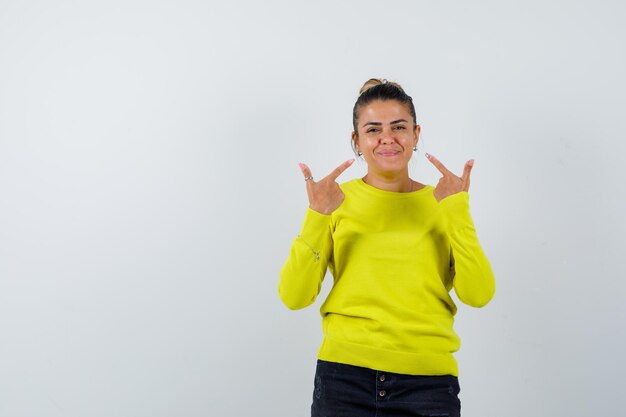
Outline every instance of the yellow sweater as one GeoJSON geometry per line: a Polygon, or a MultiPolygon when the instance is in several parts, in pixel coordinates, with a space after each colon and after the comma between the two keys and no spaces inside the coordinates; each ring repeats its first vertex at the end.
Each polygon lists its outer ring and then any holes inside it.
{"type": "Polygon", "coordinates": [[[438,203],[433,194],[434,187],[428,186],[411,193],[397,193],[380,190],[358,179],[341,184],[346,200],[329,216],[308,209],[301,232],[294,242],[289,256],[280,273],[279,294],[285,305],[293,310],[303,308],[315,302],[328,267],[334,278],[333,287],[321,308],[324,339],[318,355],[319,359],[391,372],[416,375],[459,375],[453,353],[460,347],[460,341],[453,328],[456,306],[449,294],[452,287],[462,302],[475,307],[482,307],[494,296],[495,280],[488,261],[479,244],[469,210],[469,195],[465,191],[448,197],[438,203]]]}

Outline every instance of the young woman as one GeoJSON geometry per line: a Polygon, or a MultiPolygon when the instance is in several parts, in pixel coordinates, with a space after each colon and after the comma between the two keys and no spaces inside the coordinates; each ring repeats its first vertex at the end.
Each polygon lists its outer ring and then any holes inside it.
{"type": "Polygon", "coordinates": [[[467,162],[460,177],[450,171],[431,154],[426,157],[443,174],[436,187],[425,185],[409,178],[408,164],[418,143],[420,132],[412,100],[398,84],[371,78],[362,88],[353,110],[353,148],[367,163],[367,175],[339,185],[336,178],[355,161],[346,161],[323,179],[315,181],[308,166],[301,164],[310,204],[300,233],[280,274],[279,293],[285,305],[292,309],[304,308],[315,301],[328,268],[335,282],[321,309],[324,340],[319,351],[311,416],[373,416],[460,416],[458,369],[453,354],[461,345],[452,325],[456,307],[449,293],[453,289],[462,302],[475,307],[487,305],[495,290],[495,280],[488,261],[479,244],[470,214],[468,193],[473,160],[467,162]]]}

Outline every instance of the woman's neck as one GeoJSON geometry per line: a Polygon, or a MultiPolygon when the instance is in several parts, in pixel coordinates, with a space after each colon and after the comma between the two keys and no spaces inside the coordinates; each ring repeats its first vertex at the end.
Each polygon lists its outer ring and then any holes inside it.
{"type": "Polygon", "coordinates": [[[377,175],[369,172],[362,178],[365,183],[376,188],[386,191],[404,193],[415,191],[417,189],[414,181],[412,181],[406,172],[400,175],[388,176],[377,175]]]}

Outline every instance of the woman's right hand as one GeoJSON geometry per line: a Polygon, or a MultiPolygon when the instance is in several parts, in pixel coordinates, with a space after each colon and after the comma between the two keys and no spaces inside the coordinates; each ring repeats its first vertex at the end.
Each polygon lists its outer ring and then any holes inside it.
{"type": "Polygon", "coordinates": [[[306,164],[300,163],[299,166],[305,178],[307,191],[309,202],[309,207],[313,210],[322,214],[330,214],[341,205],[345,197],[336,180],[346,169],[352,165],[355,159],[350,159],[342,164],[334,170],[328,176],[315,183],[309,168],[306,164]]]}

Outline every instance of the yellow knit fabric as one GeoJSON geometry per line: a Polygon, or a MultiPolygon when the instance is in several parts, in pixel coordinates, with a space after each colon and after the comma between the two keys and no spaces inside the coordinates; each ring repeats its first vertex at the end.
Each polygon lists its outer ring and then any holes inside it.
{"type": "Polygon", "coordinates": [[[415,375],[459,375],[453,354],[461,345],[453,327],[456,306],[449,294],[453,287],[461,302],[477,307],[484,306],[494,295],[495,281],[490,265],[479,244],[469,210],[469,194],[463,191],[437,202],[433,194],[434,187],[428,186],[411,193],[397,193],[380,190],[357,179],[340,185],[346,197],[341,206],[330,215],[323,215],[308,208],[300,235],[294,240],[289,257],[280,272],[279,294],[285,305],[292,309],[304,308],[315,301],[328,268],[333,275],[334,284],[321,309],[324,339],[318,355],[319,359],[391,372],[415,375]]]}

